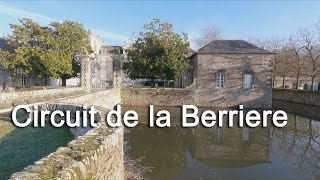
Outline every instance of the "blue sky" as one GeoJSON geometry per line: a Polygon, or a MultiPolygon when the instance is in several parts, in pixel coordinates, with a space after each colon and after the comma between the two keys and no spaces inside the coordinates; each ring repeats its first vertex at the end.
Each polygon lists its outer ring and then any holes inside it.
{"type": "Polygon", "coordinates": [[[122,45],[130,37],[133,32],[138,32],[145,23],[150,21],[154,18],[159,18],[164,21],[172,23],[177,32],[182,31],[188,33],[190,39],[195,38],[203,27],[213,25],[219,28],[224,38],[229,39],[238,39],[251,37],[268,38],[277,36],[284,37],[297,32],[299,28],[308,26],[320,20],[320,2],[312,1],[206,1],[111,1],[87,1],[83,0],[77,1],[0,1],[0,33],[5,35],[11,32],[8,24],[18,23],[17,18],[29,17],[42,24],[47,24],[51,21],[61,21],[65,19],[73,20],[82,23],[86,28],[90,29],[102,38],[106,44],[115,45],[122,45]]]}

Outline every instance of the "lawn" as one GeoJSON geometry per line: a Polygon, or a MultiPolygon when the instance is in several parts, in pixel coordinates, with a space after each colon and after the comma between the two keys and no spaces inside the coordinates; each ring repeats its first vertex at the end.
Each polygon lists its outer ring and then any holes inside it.
{"type": "MultiPolygon", "coordinates": [[[[51,126],[47,126],[43,128],[36,128],[32,127],[20,128],[15,127],[11,122],[9,115],[5,114],[6,115],[0,115],[0,179],[7,179],[15,172],[20,171],[27,166],[32,164],[43,157],[56,150],[59,146],[64,146],[74,138],[67,127],[60,128],[56,128],[51,126]]],[[[18,118],[23,119],[25,116],[25,114],[19,114],[18,118]]]]}

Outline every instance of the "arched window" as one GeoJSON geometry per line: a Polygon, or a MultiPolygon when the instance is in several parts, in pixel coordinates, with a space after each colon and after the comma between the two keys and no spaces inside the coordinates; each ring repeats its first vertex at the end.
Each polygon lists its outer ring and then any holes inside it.
{"type": "Polygon", "coordinates": [[[224,88],[225,86],[225,77],[224,73],[220,72],[218,74],[217,72],[216,79],[216,88],[224,88]]]}

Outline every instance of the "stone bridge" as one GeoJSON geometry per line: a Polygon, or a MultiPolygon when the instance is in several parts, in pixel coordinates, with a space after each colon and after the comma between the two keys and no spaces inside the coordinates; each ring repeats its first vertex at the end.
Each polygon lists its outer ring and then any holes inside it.
{"type": "Polygon", "coordinates": [[[60,147],[54,152],[27,167],[22,171],[13,174],[10,179],[20,180],[29,179],[35,180],[39,179],[120,179],[124,178],[123,145],[123,128],[110,128],[106,126],[105,121],[106,113],[112,109],[116,104],[121,103],[120,92],[119,87],[97,92],[84,94],[72,97],[68,97],[44,102],[37,103],[40,110],[59,110],[64,111],[68,110],[72,112],[78,110],[82,109],[83,105],[94,106],[98,113],[97,115],[98,127],[94,128],[82,127],[70,129],[72,133],[74,133],[76,138],[65,147],[60,147]]]}
{"type": "Polygon", "coordinates": [[[160,92],[156,89],[142,90],[138,89],[134,90],[126,89],[121,89],[121,71],[114,72],[113,85],[111,89],[92,89],[91,80],[91,59],[86,55],[80,56],[81,62],[81,87],[48,89],[20,92],[4,93],[0,93],[0,102],[5,102],[0,105],[0,113],[9,111],[15,106],[25,104],[32,106],[36,104],[40,107],[39,110],[47,110],[51,111],[56,110],[66,111],[67,110],[72,112],[82,109],[85,104],[87,107],[94,106],[98,113],[97,115],[98,127],[94,128],[82,127],[69,129],[75,135],[75,139],[68,143],[66,147],[60,147],[54,152],[36,162],[32,165],[26,167],[23,171],[14,173],[10,179],[14,180],[69,179],[124,179],[123,129],[123,127],[117,128],[108,128],[105,122],[106,114],[118,104],[122,103],[127,104],[135,103],[138,105],[146,105],[152,102],[156,104],[162,104],[162,97],[168,100],[173,97],[177,97],[170,101],[172,106],[181,104],[183,102],[189,102],[191,96],[191,92],[183,90],[165,90],[160,92]],[[141,99],[147,99],[147,101],[141,101],[141,99]]]}
{"type": "Polygon", "coordinates": [[[15,106],[25,104],[31,106],[38,105],[40,110],[47,110],[51,111],[58,110],[64,111],[69,110],[73,115],[75,111],[82,109],[85,104],[87,107],[94,106],[98,113],[95,119],[98,121],[98,127],[94,128],[87,127],[71,128],[70,131],[75,135],[75,139],[69,143],[64,147],[60,147],[54,152],[25,168],[23,171],[14,173],[10,179],[18,180],[57,179],[124,179],[123,146],[123,127],[117,128],[111,128],[107,127],[105,122],[106,114],[118,104],[121,103],[120,90],[120,83],[122,79],[122,70],[113,66],[115,60],[108,57],[111,64],[108,71],[104,68],[98,68],[95,66],[103,64],[101,57],[97,59],[91,58],[87,53],[79,56],[81,63],[81,87],[65,88],[60,87],[58,88],[45,87],[40,90],[4,93],[0,93],[0,113],[11,111],[15,106]],[[93,78],[101,80],[100,85],[105,78],[112,80],[112,87],[108,86],[102,86],[94,90],[93,82],[93,78]],[[94,72],[93,67],[100,70],[94,72]]]}

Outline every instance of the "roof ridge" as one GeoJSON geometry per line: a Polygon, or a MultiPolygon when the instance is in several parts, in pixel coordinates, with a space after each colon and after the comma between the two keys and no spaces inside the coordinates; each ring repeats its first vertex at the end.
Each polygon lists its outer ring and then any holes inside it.
{"type": "Polygon", "coordinates": [[[224,39],[216,39],[218,40],[213,40],[198,50],[198,53],[254,53],[252,54],[259,53],[272,53],[262,48],[258,47],[253,44],[242,39],[237,39],[232,40],[224,39]]]}

